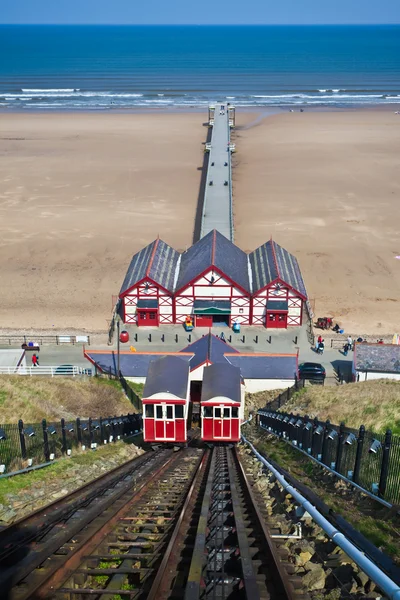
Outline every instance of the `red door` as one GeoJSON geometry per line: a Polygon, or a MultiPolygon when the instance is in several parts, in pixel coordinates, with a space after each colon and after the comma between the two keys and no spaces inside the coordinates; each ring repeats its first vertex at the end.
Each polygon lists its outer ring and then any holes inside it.
{"type": "Polygon", "coordinates": [[[213,325],[213,320],[212,316],[204,315],[196,315],[196,327],[212,327],[213,325]]]}
{"type": "Polygon", "coordinates": [[[222,416],[222,409],[219,407],[214,407],[214,439],[222,438],[223,437],[222,416]]]}
{"type": "Polygon", "coordinates": [[[158,326],[158,309],[153,310],[145,309],[139,309],[137,313],[137,326],[158,326]]]}
{"type": "Polygon", "coordinates": [[[223,432],[223,438],[231,439],[231,408],[226,406],[223,410],[223,422],[222,426],[223,432]]]}
{"type": "Polygon", "coordinates": [[[267,311],[266,320],[266,328],[287,328],[287,312],[277,312],[267,311]]]}
{"type": "Polygon", "coordinates": [[[166,409],[165,416],[165,439],[170,440],[175,440],[175,429],[174,410],[174,406],[172,405],[168,405],[164,408],[166,409]]]}
{"type": "Polygon", "coordinates": [[[160,404],[155,407],[156,411],[155,418],[155,439],[160,441],[163,440],[168,440],[175,441],[175,431],[174,410],[174,406],[170,405],[160,404]]]}

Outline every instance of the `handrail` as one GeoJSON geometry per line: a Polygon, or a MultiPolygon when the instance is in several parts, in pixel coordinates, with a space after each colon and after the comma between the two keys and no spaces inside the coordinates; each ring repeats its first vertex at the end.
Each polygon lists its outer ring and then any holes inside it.
{"type": "Polygon", "coordinates": [[[68,376],[91,375],[91,369],[82,368],[82,367],[71,365],[34,366],[26,366],[22,364],[18,366],[0,366],[0,375],[20,375],[25,376],[46,375],[50,375],[51,377],[58,376],[68,376]]]}
{"type": "Polygon", "coordinates": [[[305,511],[308,512],[313,519],[338,546],[360,567],[390,600],[400,600],[400,587],[393,581],[368,558],[351,542],[338,530],[303,496],[292,486],[288,483],[283,475],[257,451],[253,445],[242,434],[242,440],[249,446],[256,457],[276,478],[285,491],[290,494],[305,511]]]}

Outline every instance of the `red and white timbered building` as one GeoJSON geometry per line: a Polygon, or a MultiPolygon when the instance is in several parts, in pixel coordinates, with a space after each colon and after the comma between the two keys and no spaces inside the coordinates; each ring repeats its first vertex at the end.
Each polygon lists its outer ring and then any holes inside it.
{"type": "Polygon", "coordinates": [[[120,291],[119,297],[122,303],[123,323],[134,323],[140,326],[156,326],[164,324],[171,324],[175,322],[174,315],[173,291],[177,265],[180,258],[180,254],[159,238],[133,256],[132,260],[120,291]]]}
{"type": "Polygon", "coordinates": [[[306,290],[296,258],[271,239],[249,255],[252,277],[252,324],[265,326],[267,328],[286,328],[292,326],[300,326],[302,322],[303,306],[307,299],[306,290]]]}
{"type": "Polygon", "coordinates": [[[250,288],[248,268],[248,258],[246,254],[221,234],[215,230],[208,234],[182,255],[176,289],[174,296],[175,306],[175,323],[184,323],[186,315],[194,315],[194,326],[210,327],[220,324],[232,325],[235,321],[244,325],[250,325],[250,288]]]}
{"type": "Polygon", "coordinates": [[[135,255],[132,260],[120,292],[124,323],[135,323],[139,326],[155,326],[171,323],[184,323],[188,315],[192,316],[195,327],[210,327],[221,324],[232,326],[235,322],[242,325],[260,325],[270,328],[283,328],[302,325],[303,306],[307,299],[305,287],[296,258],[271,240],[250,254],[245,253],[217,231],[213,230],[182,254],[177,252],[159,238],[135,255]]]}

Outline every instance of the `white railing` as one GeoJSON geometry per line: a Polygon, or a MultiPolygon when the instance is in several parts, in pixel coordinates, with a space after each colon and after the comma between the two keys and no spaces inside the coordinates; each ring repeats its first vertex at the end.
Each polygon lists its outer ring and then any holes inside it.
{"type": "Polygon", "coordinates": [[[55,377],[53,376],[71,376],[73,377],[83,375],[91,375],[92,373],[91,369],[87,369],[80,367],[71,365],[49,366],[27,366],[21,365],[19,366],[0,366],[0,375],[18,375],[33,376],[38,375],[55,377]]]}

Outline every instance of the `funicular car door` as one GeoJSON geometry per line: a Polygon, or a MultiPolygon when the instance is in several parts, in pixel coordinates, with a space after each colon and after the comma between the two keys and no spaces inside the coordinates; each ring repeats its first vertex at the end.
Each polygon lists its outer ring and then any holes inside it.
{"type": "Polygon", "coordinates": [[[160,404],[156,405],[155,424],[155,440],[174,440],[175,436],[174,405],[160,404]]]}
{"type": "Polygon", "coordinates": [[[214,420],[213,418],[214,426],[213,437],[216,439],[224,437],[223,436],[222,415],[223,408],[219,407],[214,407],[214,420]]]}
{"type": "Polygon", "coordinates": [[[231,437],[231,408],[229,407],[224,407],[223,410],[222,432],[223,436],[221,437],[230,439],[231,437]]]}

